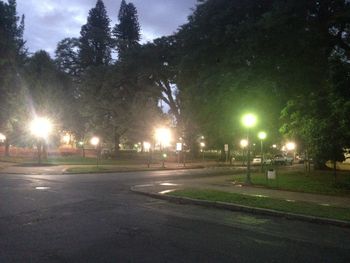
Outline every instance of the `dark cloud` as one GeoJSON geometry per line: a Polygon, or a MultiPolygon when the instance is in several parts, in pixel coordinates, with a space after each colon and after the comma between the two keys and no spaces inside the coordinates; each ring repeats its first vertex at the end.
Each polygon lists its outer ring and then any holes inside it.
{"type": "MultiPolygon", "coordinates": [[[[34,52],[40,49],[46,50],[53,55],[57,42],[66,37],[75,37],[79,36],[81,26],[86,23],[88,11],[95,6],[96,0],[17,0],[18,15],[25,14],[25,22],[26,26],[24,35],[30,51],[34,52]]],[[[142,41],[145,42],[164,35],[169,35],[176,31],[180,25],[186,23],[188,16],[192,13],[191,9],[195,7],[196,0],[135,0],[126,2],[132,2],[137,7],[142,33],[142,41]]],[[[115,25],[121,0],[104,0],[108,14],[111,20],[111,28],[115,25]]]]}

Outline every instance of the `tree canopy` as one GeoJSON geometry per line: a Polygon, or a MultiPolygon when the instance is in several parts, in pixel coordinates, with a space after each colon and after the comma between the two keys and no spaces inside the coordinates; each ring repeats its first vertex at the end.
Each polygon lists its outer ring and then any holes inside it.
{"type": "Polygon", "coordinates": [[[16,2],[12,0],[7,3],[0,1],[0,77],[1,104],[0,121],[1,127],[8,127],[19,115],[13,100],[25,94],[32,98],[32,105],[37,110],[62,116],[63,126],[70,127],[81,137],[86,133],[99,133],[117,152],[121,138],[132,141],[150,138],[153,126],[165,116],[158,105],[160,100],[168,106],[173,125],[189,146],[194,150],[199,135],[205,135],[208,148],[221,148],[225,143],[236,144],[246,133],[239,122],[242,114],[249,111],[257,113],[259,122],[256,128],[267,130],[270,142],[278,143],[288,139],[299,140],[299,150],[305,149],[323,164],[325,160],[342,160],[343,147],[349,147],[349,128],[350,30],[350,2],[343,0],[302,1],[288,0],[269,0],[265,1],[249,0],[199,0],[187,23],[181,26],[173,35],[160,37],[148,43],[139,43],[141,38],[137,10],[134,4],[121,1],[116,24],[111,31],[109,18],[102,0],[97,0],[96,5],[89,12],[86,24],[82,26],[79,38],[66,38],[58,43],[54,61],[43,51],[27,56],[23,38],[24,18],[20,19],[16,12],[16,2]],[[73,118],[65,117],[67,109],[75,114],[73,118]],[[115,48],[119,57],[112,57],[111,53],[115,48]]]}

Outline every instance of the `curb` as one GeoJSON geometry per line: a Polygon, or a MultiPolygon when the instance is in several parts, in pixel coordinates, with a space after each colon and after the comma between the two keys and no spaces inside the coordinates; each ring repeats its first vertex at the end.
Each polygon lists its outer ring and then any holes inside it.
{"type": "Polygon", "coordinates": [[[135,187],[131,187],[130,190],[135,193],[144,195],[159,199],[165,200],[171,202],[179,204],[185,204],[200,205],[205,207],[223,209],[233,211],[239,211],[272,216],[281,217],[291,220],[297,220],[314,223],[321,224],[325,224],[337,226],[341,227],[350,228],[350,221],[345,221],[339,220],[306,215],[283,212],[275,210],[262,208],[252,207],[236,204],[217,201],[211,201],[195,199],[184,197],[178,197],[161,194],[156,193],[152,192],[147,192],[138,190],[137,191],[135,187]]]}

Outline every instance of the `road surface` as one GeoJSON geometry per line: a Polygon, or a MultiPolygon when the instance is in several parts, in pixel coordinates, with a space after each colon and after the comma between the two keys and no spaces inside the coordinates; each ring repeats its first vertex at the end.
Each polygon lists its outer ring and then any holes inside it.
{"type": "Polygon", "coordinates": [[[333,262],[350,262],[350,230],[345,228],[294,221],[281,218],[226,211],[195,206],[174,204],[129,192],[131,186],[175,179],[194,178],[203,176],[198,171],[169,171],[105,174],[71,175],[0,175],[0,262],[333,262]]]}

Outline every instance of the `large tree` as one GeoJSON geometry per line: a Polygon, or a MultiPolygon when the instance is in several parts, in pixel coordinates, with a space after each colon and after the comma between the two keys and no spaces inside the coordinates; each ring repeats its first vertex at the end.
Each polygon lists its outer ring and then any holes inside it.
{"type": "Polygon", "coordinates": [[[55,52],[55,60],[59,69],[61,71],[66,73],[72,77],[75,78],[78,76],[79,72],[79,39],[75,38],[65,38],[58,43],[55,52]]]}
{"type": "Polygon", "coordinates": [[[119,23],[116,24],[113,30],[114,35],[117,49],[120,60],[124,55],[124,53],[138,45],[140,38],[140,28],[138,20],[137,10],[133,3],[126,3],[125,0],[122,0],[119,11],[118,17],[119,23]]]}
{"type": "Polygon", "coordinates": [[[157,118],[159,112],[157,109],[157,102],[154,98],[148,79],[138,75],[137,59],[135,58],[131,61],[125,61],[114,66],[109,66],[108,69],[104,68],[94,68],[93,72],[89,72],[88,78],[85,78],[83,84],[85,88],[82,93],[82,113],[88,121],[88,130],[96,133],[103,137],[104,142],[108,145],[112,145],[117,157],[121,138],[126,138],[130,140],[135,140],[135,134],[143,135],[138,137],[140,139],[148,136],[150,127],[154,126],[154,122],[157,118]],[[153,112],[154,116],[149,118],[153,112]]]}
{"type": "Polygon", "coordinates": [[[81,31],[79,55],[80,63],[82,69],[86,69],[88,67],[95,66],[106,65],[110,64],[111,58],[111,44],[110,25],[110,20],[107,15],[106,9],[102,0],[97,0],[96,6],[89,11],[89,13],[86,24],[82,26],[81,31]]]}
{"type": "Polygon", "coordinates": [[[348,5],[344,0],[334,1],[289,1],[274,0],[258,2],[254,0],[243,1],[209,0],[200,2],[193,14],[177,34],[182,59],[178,77],[178,84],[187,102],[187,107],[202,130],[212,138],[216,138],[214,143],[219,144],[232,140],[234,134],[241,135],[239,118],[244,111],[251,110],[259,114],[259,126],[272,132],[277,136],[279,112],[290,98],[298,94],[306,94],[326,86],[329,69],[329,56],[335,52],[345,55],[348,51],[349,26],[348,5]]]}
{"type": "Polygon", "coordinates": [[[0,95],[0,131],[6,135],[7,139],[5,143],[6,147],[5,155],[9,155],[9,144],[14,135],[13,123],[16,118],[14,114],[17,106],[16,98],[19,94],[21,75],[21,68],[26,56],[25,41],[23,40],[24,22],[24,15],[21,19],[17,16],[16,7],[16,0],[11,0],[7,3],[0,0],[0,95]]]}

